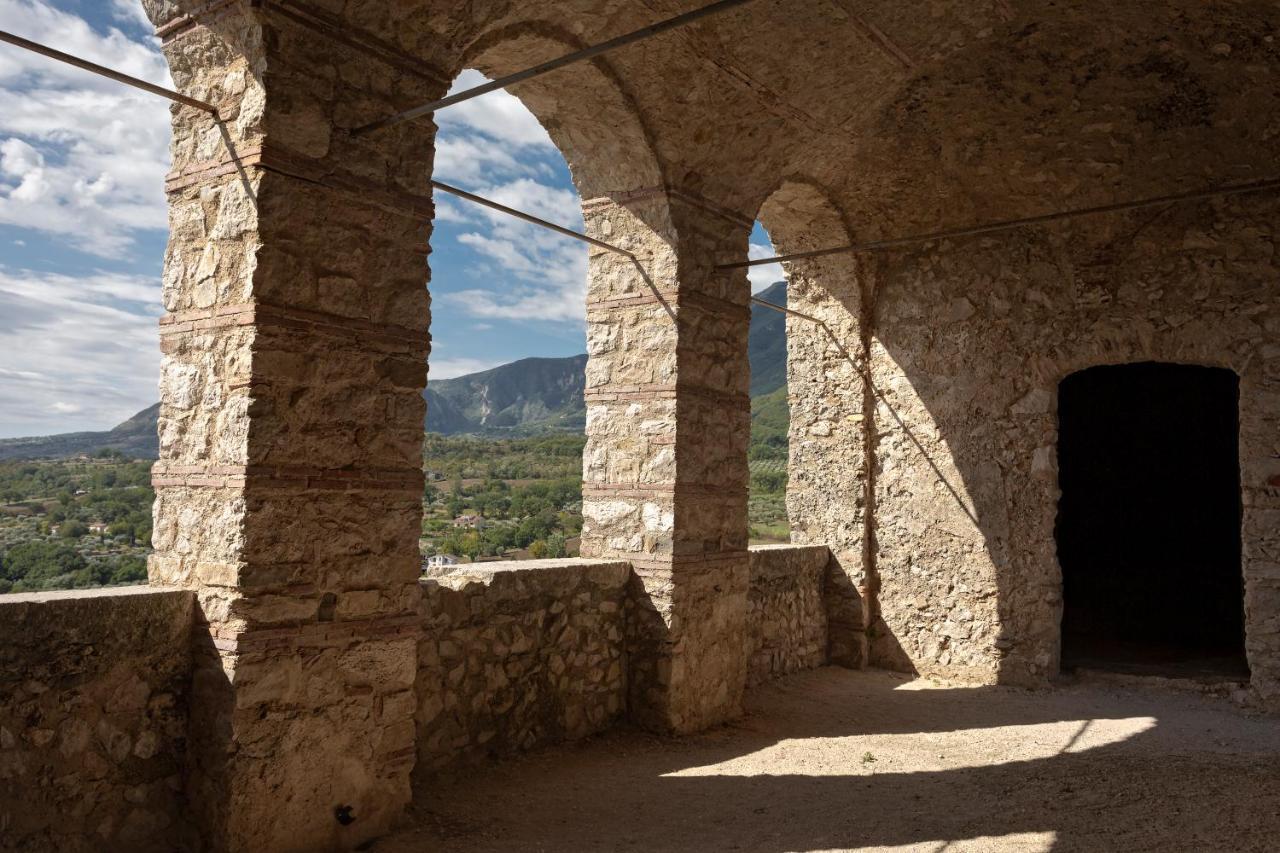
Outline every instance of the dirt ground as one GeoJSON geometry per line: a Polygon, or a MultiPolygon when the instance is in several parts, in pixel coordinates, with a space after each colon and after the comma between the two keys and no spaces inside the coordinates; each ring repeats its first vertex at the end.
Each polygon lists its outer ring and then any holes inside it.
{"type": "Polygon", "coordinates": [[[1241,712],[1225,699],[1163,689],[1084,683],[1038,692],[1001,688],[953,688],[884,673],[826,668],[786,679],[749,693],[746,716],[734,724],[688,739],[666,739],[623,728],[575,745],[546,749],[424,786],[415,808],[416,829],[375,845],[377,853],[432,851],[888,851],[1280,851],[1280,720],[1241,712]]]}

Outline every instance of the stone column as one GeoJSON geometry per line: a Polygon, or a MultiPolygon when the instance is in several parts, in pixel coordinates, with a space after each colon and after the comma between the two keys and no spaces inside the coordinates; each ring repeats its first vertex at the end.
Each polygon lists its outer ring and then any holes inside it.
{"type": "MultiPolygon", "coordinates": [[[[788,389],[790,416],[787,503],[794,544],[829,546],[832,555],[825,588],[829,620],[829,658],[832,663],[859,669],[869,663],[868,632],[875,624],[878,581],[875,569],[875,542],[869,521],[874,510],[873,469],[868,457],[874,446],[875,396],[866,372],[870,342],[866,305],[870,299],[870,285],[855,256],[839,255],[788,263],[788,307],[824,322],[832,334],[809,320],[793,316],[787,317],[788,389]]],[[[784,253],[821,247],[803,244],[796,250],[788,243],[784,253]]],[[[849,237],[832,234],[827,246],[849,237]]]]}
{"type": "Polygon", "coordinates": [[[184,92],[215,102],[226,120],[222,130],[204,113],[181,107],[174,112],[173,171],[168,181],[172,229],[165,263],[160,438],[151,583],[195,590],[200,610],[189,744],[188,803],[207,851],[304,851],[350,849],[388,830],[409,800],[414,727],[422,441],[429,315],[426,288],[432,129],[419,124],[355,141],[342,129],[444,93],[446,82],[410,72],[352,27],[337,36],[321,22],[243,4],[214,4],[194,20],[157,1],[151,5],[176,82],[184,92]]]}
{"type": "Polygon", "coordinates": [[[750,419],[747,343],[749,290],[744,274],[717,273],[712,267],[721,258],[745,256],[751,223],[691,196],[658,190],[585,202],[587,228],[595,235],[640,256],[642,271],[624,257],[605,252],[593,253],[588,297],[587,442],[584,466],[584,556],[630,560],[635,570],[629,649],[630,714],[644,726],[665,731],[689,733],[737,715],[745,679],[745,625],[747,601],[747,447],[750,419]]]}

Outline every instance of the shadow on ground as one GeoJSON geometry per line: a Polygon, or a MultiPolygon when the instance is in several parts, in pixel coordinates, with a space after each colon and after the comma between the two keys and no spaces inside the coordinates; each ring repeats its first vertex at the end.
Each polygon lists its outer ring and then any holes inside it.
{"type": "Polygon", "coordinates": [[[580,743],[478,768],[460,778],[438,780],[419,792],[412,830],[375,846],[377,853],[419,851],[810,851],[878,849],[934,851],[1274,850],[1280,834],[1280,728],[1273,719],[1251,717],[1218,699],[1168,691],[1138,691],[1099,685],[1030,693],[1011,688],[929,688],[893,674],[827,668],[790,678],[753,692],[741,722],[680,741],[623,729],[580,743]]]}

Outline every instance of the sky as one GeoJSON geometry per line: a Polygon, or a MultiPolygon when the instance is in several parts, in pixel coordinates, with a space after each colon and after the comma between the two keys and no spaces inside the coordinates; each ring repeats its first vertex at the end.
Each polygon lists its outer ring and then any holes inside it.
{"type": "MultiPolygon", "coordinates": [[[[160,277],[167,234],[163,177],[168,170],[169,114],[168,101],[0,43],[0,438],[110,428],[158,400],[160,277]]],[[[433,305],[430,379],[450,378],[530,356],[570,356],[585,351],[586,247],[567,238],[440,194],[430,257],[433,305]]],[[[438,113],[436,177],[574,229],[583,228],[579,202],[564,160],[536,119],[510,94],[495,92],[438,113]]],[[[0,28],[160,85],[172,86],[157,40],[137,0],[0,0],[0,28]]],[[[751,269],[753,292],[783,277],[780,267],[773,265],[751,269]]],[[[750,245],[754,259],[773,254],[766,233],[758,225],[750,245]]],[[[476,71],[462,72],[454,90],[484,81],[476,71]]]]}

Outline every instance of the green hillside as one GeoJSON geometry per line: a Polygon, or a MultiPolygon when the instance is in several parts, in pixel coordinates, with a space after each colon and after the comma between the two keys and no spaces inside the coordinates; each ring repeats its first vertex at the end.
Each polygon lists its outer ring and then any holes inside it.
{"type": "MultiPolygon", "coordinates": [[[[478,373],[450,379],[432,380],[424,393],[428,408],[426,431],[448,436],[469,435],[491,438],[520,438],[561,433],[581,434],[585,426],[584,392],[586,355],[561,358],[527,358],[478,373]]],[[[158,403],[109,431],[0,440],[0,459],[64,458],[108,448],[136,458],[156,458],[158,403]]],[[[786,335],[784,314],[752,305],[748,350],[752,375],[750,389],[753,398],[769,396],[786,387],[786,335]]],[[[785,445],[785,391],[781,398],[770,401],[770,422],[776,440],[779,428],[785,445]]],[[[758,295],[760,299],[786,306],[786,282],[777,282],[758,295]]]]}

